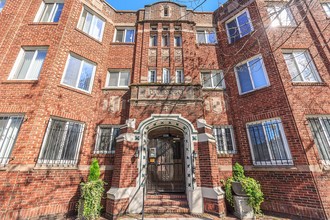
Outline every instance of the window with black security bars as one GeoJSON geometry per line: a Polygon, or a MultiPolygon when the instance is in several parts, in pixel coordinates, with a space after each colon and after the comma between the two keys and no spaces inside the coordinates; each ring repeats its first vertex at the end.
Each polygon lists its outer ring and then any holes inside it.
{"type": "Polygon", "coordinates": [[[248,123],[247,127],[251,150],[253,162],[254,165],[293,165],[293,161],[286,137],[283,128],[282,123],[280,119],[273,119],[269,120],[260,122],[248,123]]]}
{"type": "Polygon", "coordinates": [[[51,164],[72,165],[76,165],[78,160],[79,152],[82,138],[83,134],[84,125],[81,123],[56,119],[51,118],[49,122],[46,133],[43,143],[42,149],[38,159],[38,164],[46,164],[53,165],[51,164]]]}
{"type": "Polygon", "coordinates": [[[94,153],[99,154],[106,154],[113,153],[115,152],[116,142],[116,138],[119,136],[120,132],[120,128],[116,127],[106,126],[107,127],[99,126],[98,129],[97,140],[95,149],[94,153]]]}
{"type": "Polygon", "coordinates": [[[23,120],[23,116],[1,116],[0,114],[0,166],[4,166],[8,163],[11,158],[10,157],[18,135],[19,130],[23,120]]]}
{"type": "Polygon", "coordinates": [[[325,165],[330,165],[330,117],[313,117],[308,119],[309,124],[316,144],[318,148],[319,154],[322,161],[325,165]]]}
{"type": "Polygon", "coordinates": [[[235,144],[234,139],[233,130],[231,126],[223,126],[219,127],[215,127],[213,130],[215,136],[216,142],[217,150],[219,153],[228,154],[232,154],[236,153],[235,144]]]}

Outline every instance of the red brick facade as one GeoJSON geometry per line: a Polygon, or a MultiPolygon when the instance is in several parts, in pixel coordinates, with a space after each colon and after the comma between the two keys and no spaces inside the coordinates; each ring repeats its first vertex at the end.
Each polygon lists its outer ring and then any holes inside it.
{"type": "Polygon", "coordinates": [[[329,167],[322,164],[319,152],[307,119],[310,115],[330,115],[330,60],[330,38],[329,21],[319,1],[307,1],[287,2],[295,21],[294,27],[272,27],[267,9],[274,2],[261,0],[251,1],[230,1],[214,12],[197,12],[188,9],[184,6],[169,2],[155,3],[137,11],[117,11],[102,0],[66,0],[58,22],[34,22],[42,0],[23,1],[8,0],[0,14],[0,116],[20,115],[24,117],[7,163],[0,165],[0,219],[25,219],[33,217],[74,213],[79,196],[79,183],[86,180],[91,159],[98,158],[101,166],[102,176],[107,183],[107,198],[104,202],[104,210],[109,218],[134,209],[132,196],[145,174],[145,142],[149,131],[164,128],[164,124],[175,127],[184,134],[187,195],[189,201],[198,201],[204,206],[200,209],[189,203],[191,212],[207,212],[222,216],[226,211],[224,198],[220,188],[222,180],[231,175],[231,167],[236,162],[243,164],[248,175],[257,179],[261,184],[265,197],[262,207],[264,211],[280,213],[315,219],[330,219],[330,176],[329,167]],[[77,162],[72,166],[43,166],[38,163],[50,118],[59,118],[85,124],[77,162]],[[246,127],[247,123],[265,120],[274,118],[280,118],[294,165],[274,165],[260,166],[254,165],[246,127]],[[257,55],[262,57],[269,81],[269,86],[243,95],[239,94],[235,66],[257,55]],[[47,47],[47,54],[37,80],[14,80],[9,78],[21,48],[29,48],[47,47]],[[292,81],[283,53],[296,49],[307,49],[322,81],[317,83],[301,83],[292,81]],[[95,64],[96,68],[90,93],[64,85],[63,80],[69,53],[95,64]],[[254,30],[234,43],[229,43],[226,25],[231,18],[247,8],[254,30]],[[99,125],[111,125],[120,127],[120,135],[117,139],[116,150],[111,154],[94,153],[99,125]],[[220,154],[217,150],[212,127],[230,124],[233,128],[236,154],[220,154]],[[83,32],[78,26],[84,7],[105,21],[102,40],[98,40],[83,32]],[[113,70],[125,70],[130,72],[130,82],[128,87],[110,88],[106,86],[108,72],[113,70]],[[201,73],[222,70],[226,88],[203,88],[201,73]],[[134,43],[116,42],[117,29],[130,27],[135,30],[134,43]],[[216,30],[217,43],[197,43],[197,30],[216,30]],[[148,70],[157,70],[156,82],[148,83],[148,70]],[[185,83],[176,83],[176,70],[183,70],[185,83]],[[163,84],[163,67],[170,71],[170,83],[163,84]],[[150,38],[153,34],[158,36],[156,46],[150,46],[150,38]],[[161,38],[167,34],[170,44],[163,47],[161,38]],[[182,46],[175,46],[175,36],[181,36],[182,46]],[[169,15],[164,17],[164,7],[168,8],[169,15]]]}

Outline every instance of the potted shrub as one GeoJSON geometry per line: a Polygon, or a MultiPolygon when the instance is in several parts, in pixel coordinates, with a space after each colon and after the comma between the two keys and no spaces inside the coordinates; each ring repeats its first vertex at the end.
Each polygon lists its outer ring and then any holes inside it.
{"type": "Polygon", "coordinates": [[[101,211],[102,208],[101,201],[104,191],[104,186],[105,182],[102,182],[104,181],[100,179],[100,170],[98,162],[96,159],[93,159],[90,168],[89,177],[88,175],[88,180],[86,183],[82,183],[80,184],[81,188],[81,197],[78,203],[78,218],[81,219],[95,219],[99,218],[101,211]]]}
{"type": "Polygon", "coordinates": [[[257,214],[261,214],[261,210],[260,208],[261,204],[264,200],[263,194],[261,190],[261,186],[260,185],[255,179],[248,177],[245,176],[243,167],[238,163],[234,163],[236,164],[233,167],[233,176],[229,178],[224,182],[225,192],[225,196],[230,205],[235,208],[236,211],[238,207],[234,207],[234,202],[233,193],[238,196],[244,196],[248,197],[248,205],[252,208],[254,213],[257,214]]]}

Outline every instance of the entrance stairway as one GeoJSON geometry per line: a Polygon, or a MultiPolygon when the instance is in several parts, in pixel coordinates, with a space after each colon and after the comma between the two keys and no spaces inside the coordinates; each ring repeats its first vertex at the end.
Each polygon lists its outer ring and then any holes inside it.
{"type": "Polygon", "coordinates": [[[189,208],[186,195],[184,194],[159,194],[157,195],[147,195],[146,198],[144,208],[145,213],[150,214],[158,214],[173,213],[188,214],[189,212],[189,208]]]}

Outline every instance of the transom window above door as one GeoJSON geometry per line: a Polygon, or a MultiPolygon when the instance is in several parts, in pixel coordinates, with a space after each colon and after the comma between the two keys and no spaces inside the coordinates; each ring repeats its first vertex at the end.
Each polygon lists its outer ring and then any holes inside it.
{"type": "Polygon", "coordinates": [[[104,29],[105,23],[104,19],[99,16],[94,12],[90,9],[86,7],[84,7],[83,11],[80,18],[78,25],[78,29],[79,29],[85,33],[99,41],[103,41],[102,40],[104,29]]]}
{"type": "Polygon", "coordinates": [[[135,39],[135,28],[132,27],[130,28],[117,27],[116,29],[116,33],[114,41],[116,42],[129,43],[134,43],[135,39]]]}
{"type": "Polygon", "coordinates": [[[233,43],[252,32],[254,30],[250,17],[248,9],[244,10],[230,19],[226,22],[226,26],[229,42],[229,43],[233,43]]]}
{"type": "Polygon", "coordinates": [[[64,1],[49,1],[45,0],[44,2],[43,0],[35,18],[34,22],[58,22],[60,18],[64,5],[64,1]]]}
{"type": "Polygon", "coordinates": [[[128,88],[130,80],[130,71],[128,70],[109,70],[108,75],[107,73],[106,88],[128,88]]]}

